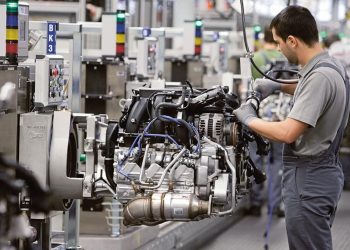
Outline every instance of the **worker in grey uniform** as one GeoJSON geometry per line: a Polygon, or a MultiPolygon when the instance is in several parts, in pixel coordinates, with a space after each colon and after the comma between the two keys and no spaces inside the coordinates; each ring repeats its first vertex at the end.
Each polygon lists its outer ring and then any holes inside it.
{"type": "Polygon", "coordinates": [[[291,63],[299,64],[301,68],[298,84],[282,84],[268,80],[259,83],[254,89],[264,98],[278,90],[294,95],[293,100],[293,106],[288,116],[285,120],[277,122],[269,122],[258,118],[254,106],[249,103],[242,104],[234,113],[240,121],[254,131],[269,139],[284,142],[282,193],[285,208],[286,224],[289,247],[293,250],[313,250],[332,249],[331,227],[343,186],[344,178],[338,156],[340,143],[349,112],[349,82],[345,70],[337,60],[329,56],[322,48],[318,40],[318,31],[315,19],[307,8],[299,6],[289,6],[281,11],[270,23],[275,41],[279,44],[279,48],[291,63]]]}

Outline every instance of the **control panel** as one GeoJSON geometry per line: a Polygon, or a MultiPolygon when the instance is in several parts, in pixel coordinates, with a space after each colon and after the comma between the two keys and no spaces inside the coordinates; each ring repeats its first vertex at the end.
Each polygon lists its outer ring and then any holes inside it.
{"type": "Polygon", "coordinates": [[[66,91],[66,86],[64,78],[64,60],[62,56],[56,55],[47,55],[42,57],[38,56],[36,59],[35,78],[35,106],[39,107],[52,106],[60,106],[67,96],[66,91]]]}

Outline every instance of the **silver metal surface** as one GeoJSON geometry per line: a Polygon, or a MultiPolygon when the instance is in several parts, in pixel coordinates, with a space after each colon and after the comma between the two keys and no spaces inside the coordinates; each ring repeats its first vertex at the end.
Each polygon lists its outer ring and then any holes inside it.
{"type": "MultiPolygon", "coordinates": [[[[60,32],[75,33],[81,32],[81,25],[73,23],[59,23],[59,28],[57,32],[58,33],[60,32]]],[[[29,29],[32,30],[36,30],[47,31],[47,22],[41,21],[30,21],[29,24],[29,29]]],[[[47,9],[46,10],[47,12],[47,9]]]]}
{"type": "Polygon", "coordinates": [[[50,167],[49,178],[51,190],[55,195],[64,199],[78,199],[82,197],[83,189],[83,178],[73,178],[67,177],[67,169],[68,149],[68,145],[70,136],[71,128],[71,112],[65,111],[55,111],[54,114],[53,121],[52,140],[50,152],[50,167]]]}
{"type": "Polygon", "coordinates": [[[56,16],[55,20],[65,22],[73,22],[84,21],[85,15],[84,17],[85,11],[85,0],[84,1],[74,2],[58,1],[60,2],[54,1],[30,1],[30,14],[31,18],[38,20],[38,19],[47,20],[52,20],[52,16],[56,16]]]}
{"type": "Polygon", "coordinates": [[[128,203],[124,210],[124,225],[145,223],[152,225],[167,220],[176,220],[187,221],[192,220],[198,216],[207,214],[209,205],[207,201],[199,200],[198,197],[192,194],[161,193],[155,193],[151,196],[137,198],[128,203]]]}
{"type": "Polygon", "coordinates": [[[202,82],[204,71],[204,63],[201,61],[188,61],[187,64],[187,78],[191,83],[194,87],[202,87],[202,82]]]}
{"type": "Polygon", "coordinates": [[[29,5],[28,3],[20,2],[18,8],[18,59],[19,61],[23,61],[27,59],[28,57],[28,52],[29,32],[29,27],[28,29],[29,23],[29,5]]]}
{"type": "Polygon", "coordinates": [[[49,168],[48,163],[50,158],[49,158],[51,138],[52,120],[52,114],[25,113],[20,116],[19,131],[20,129],[19,148],[19,162],[31,170],[36,177],[43,188],[48,188],[48,182],[49,168]]]}
{"type": "Polygon", "coordinates": [[[71,56],[71,60],[70,60],[72,64],[71,73],[71,84],[67,87],[69,87],[69,105],[70,109],[74,112],[80,112],[81,91],[80,90],[81,78],[82,64],[81,60],[82,52],[82,40],[81,25],[76,25],[76,29],[80,30],[73,33],[72,49],[70,54],[71,56]]]}
{"type": "Polygon", "coordinates": [[[106,75],[107,73],[106,80],[107,94],[113,97],[111,99],[106,101],[106,113],[110,119],[119,119],[121,114],[121,108],[118,102],[124,97],[125,93],[125,88],[127,77],[127,69],[126,65],[122,64],[106,64],[106,75]]]}
{"type": "Polygon", "coordinates": [[[79,245],[79,235],[80,207],[80,200],[74,200],[69,210],[65,212],[64,217],[64,224],[65,230],[64,235],[65,249],[81,249],[79,245]]]}
{"type": "Polygon", "coordinates": [[[117,199],[112,199],[111,206],[111,227],[112,225],[111,232],[112,230],[111,235],[113,237],[119,237],[121,233],[121,221],[122,223],[121,216],[121,209],[122,207],[120,203],[117,199]]]}
{"type": "Polygon", "coordinates": [[[85,173],[83,185],[83,197],[92,197],[93,191],[93,186],[95,170],[96,158],[95,160],[96,144],[96,140],[95,142],[96,134],[96,125],[97,121],[94,115],[89,117],[87,117],[87,122],[86,137],[84,141],[84,151],[86,156],[85,173]]]}
{"type": "Polygon", "coordinates": [[[224,127],[224,115],[222,114],[213,114],[207,113],[200,116],[199,126],[200,130],[205,132],[206,135],[212,140],[219,143],[223,142],[224,135],[223,131],[224,127]]]}
{"type": "Polygon", "coordinates": [[[218,215],[226,215],[231,214],[234,212],[236,204],[236,171],[235,166],[236,162],[232,163],[227,151],[223,146],[212,141],[205,137],[203,137],[203,140],[208,143],[219,148],[224,152],[225,156],[225,160],[231,171],[231,183],[232,187],[231,192],[232,197],[231,202],[231,208],[227,210],[218,212],[218,215]]]}
{"type": "Polygon", "coordinates": [[[225,204],[227,201],[227,196],[229,188],[229,174],[223,174],[219,175],[217,180],[215,180],[214,188],[214,192],[213,201],[216,203],[220,204],[225,204]]]}

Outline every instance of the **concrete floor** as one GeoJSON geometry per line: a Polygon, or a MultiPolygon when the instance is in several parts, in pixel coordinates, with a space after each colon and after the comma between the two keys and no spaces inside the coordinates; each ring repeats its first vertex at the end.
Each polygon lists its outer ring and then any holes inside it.
{"type": "MultiPolygon", "coordinates": [[[[241,250],[263,250],[265,242],[263,235],[266,227],[267,219],[267,210],[265,209],[262,216],[258,218],[250,216],[245,217],[234,225],[206,244],[199,250],[220,250],[224,249],[241,250]]],[[[333,238],[333,250],[350,250],[350,191],[344,191],[341,198],[332,230],[333,238]]],[[[285,220],[274,217],[272,222],[270,234],[269,250],[288,250],[288,246],[285,225],[285,220]]]]}

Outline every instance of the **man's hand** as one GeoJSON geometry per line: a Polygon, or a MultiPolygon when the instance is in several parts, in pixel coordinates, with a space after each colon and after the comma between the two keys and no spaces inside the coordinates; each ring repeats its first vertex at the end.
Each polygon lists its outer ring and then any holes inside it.
{"type": "Polygon", "coordinates": [[[237,109],[233,111],[233,113],[244,125],[248,126],[249,123],[256,118],[257,118],[257,112],[254,108],[250,103],[246,103],[244,104],[243,104],[237,109]]]}
{"type": "Polygon", "coordinates": [[[256,79],[254,83],[254,91],[256,91],[260,93],[261,95],[261,100],[265,99],[267,97],[273,93],[274,91],[281,90],[281,84],[277,82],[267,79],[262,79],[258,78],[260,79],[256,79]]]}

